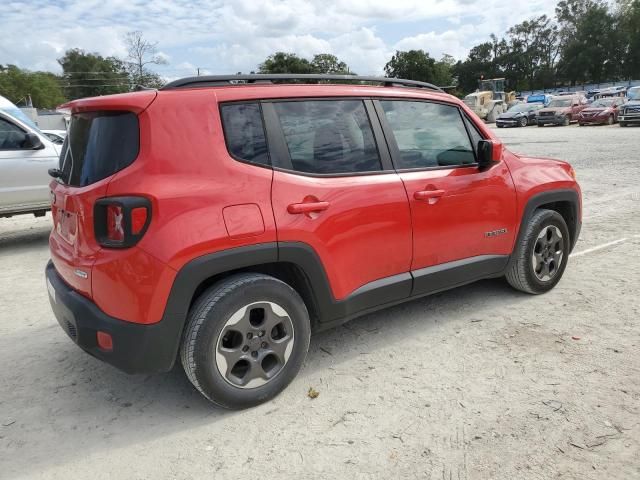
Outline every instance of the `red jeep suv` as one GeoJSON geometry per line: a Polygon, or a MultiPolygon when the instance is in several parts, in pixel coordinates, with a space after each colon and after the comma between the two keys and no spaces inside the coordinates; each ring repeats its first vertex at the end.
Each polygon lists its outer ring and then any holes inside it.
{"type": "Polygon", "coordinates": [[[310,331],[331,327],[368,312],[481,279],[504,276],[513,287],[535,295],[548,291],[559,282],[581,228],[581,194],[571,165],[557,160],[524,157],[509,152],[463,102],[427,83],[387,78],[334,76],[246,75],[197,77],[173,81],[163,89],[77,100],[62,106],[71,113],[70,131],[61,153],[59,168],[50,171],[53,223],[46,276],[52,310],[68,336],[88,353],[129,373],[165,372],[179,360],[193,385],[212,402],[228,408],[242,408],[264,402],[283,390],[301,368],[309,345],[310,331]]]}

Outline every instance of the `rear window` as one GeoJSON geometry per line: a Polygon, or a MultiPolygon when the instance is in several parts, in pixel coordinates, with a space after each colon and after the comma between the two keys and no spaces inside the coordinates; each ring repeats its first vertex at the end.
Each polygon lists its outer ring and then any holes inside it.
{"type": "Polygon", "coordinates": [[[130,112],[110,112],[102,111],[76,114],[72,115],[69,131],[62,148],[60,159],[61,180],[71,186],[84,186],[89,185],[107,177],[130,165],[138,157],[139,145],[139,128],[137,115],[130,112]]]}

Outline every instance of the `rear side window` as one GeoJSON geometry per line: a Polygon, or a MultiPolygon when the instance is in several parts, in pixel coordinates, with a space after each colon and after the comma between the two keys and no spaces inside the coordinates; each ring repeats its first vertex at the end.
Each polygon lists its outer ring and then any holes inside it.
{"type": "Polygon", "coordinates": [[[235,158],[239,160],[265,165],[270,164],[263,122],[259,103],[243,103],[241,104],[232,104],[222,105],[221,110],[222,120],[225,140],[229,153],[235,158]]]}
{"type": "Polygon", "coordinates": [[[72,115],[68,134],[63,145],[60,158],[61,181],[71,186],[84,186],[89,185],[107,177],[130,165],[138,157],[139,147],[139,128],[137,115],[130,112],[111,112],[104,111],[81,113],[72,115]]]}
{"type": "Polygon", "coordinates": [[[471,164],[475,163],[475,154],[461,115],[457,107],[435,103],[397,100],[389,101],[379,101],[385,113],[386,119],[393,133],[399,150],[398,157],[395,161],[399,169],[410,169],[455,166],[471,164]]]}
{"type": "Polygon", "coordinates": [[[301,172],[317,174],[329,174],[352,173],[378,171],[382,169],[371,125],[362,100],[327,100],[325,101],[294,101],[274,103],[274,108],[280,122],[290,156],[293,170],[301,172]]]}

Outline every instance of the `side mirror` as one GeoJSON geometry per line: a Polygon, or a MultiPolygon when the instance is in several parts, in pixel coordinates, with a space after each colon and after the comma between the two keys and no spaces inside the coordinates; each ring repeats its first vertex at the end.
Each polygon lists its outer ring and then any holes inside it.
{"type": "Polygon", "coordinates": [[[478,143],[477,156],[478,165],[481,170],[488,168],[501,160],[502,152],[502,143],[490,140],[480,140],[478,143]]]}
{"type": "Polygon", "coordinates": [[[35,133],[29,132],[25,134],[25,139],[23,143],[23,149],[30,149],[35,150],[44,149],[45,147],[39,137],[35,133]]]}

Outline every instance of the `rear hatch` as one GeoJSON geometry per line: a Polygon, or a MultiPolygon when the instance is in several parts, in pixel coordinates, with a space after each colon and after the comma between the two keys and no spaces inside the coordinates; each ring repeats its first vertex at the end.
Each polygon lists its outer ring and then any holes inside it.
{"type": "Polygon", "coordinates": [[[58,177],[51,182],[51,192],[53,228],[50,238],[50,247],[52,259],[57,271],[69,285],[87,297],[91,297],[91,269],[102,249],[96,238],[94,228],[94,207],[97,200],[107,196],[108,184],[115,174],[133,163],[138,156],[140,147],[140,132],[138,115],[155,99],[156,92],[143,92],[136,94],[111,96],[115,100],[109,104],[109,97],[81,100],[62,106],[72,114],[69,131],[61,150],[58,177]],[[133,97],[132,101],[126,102],[124,97],[133,97]]]}

